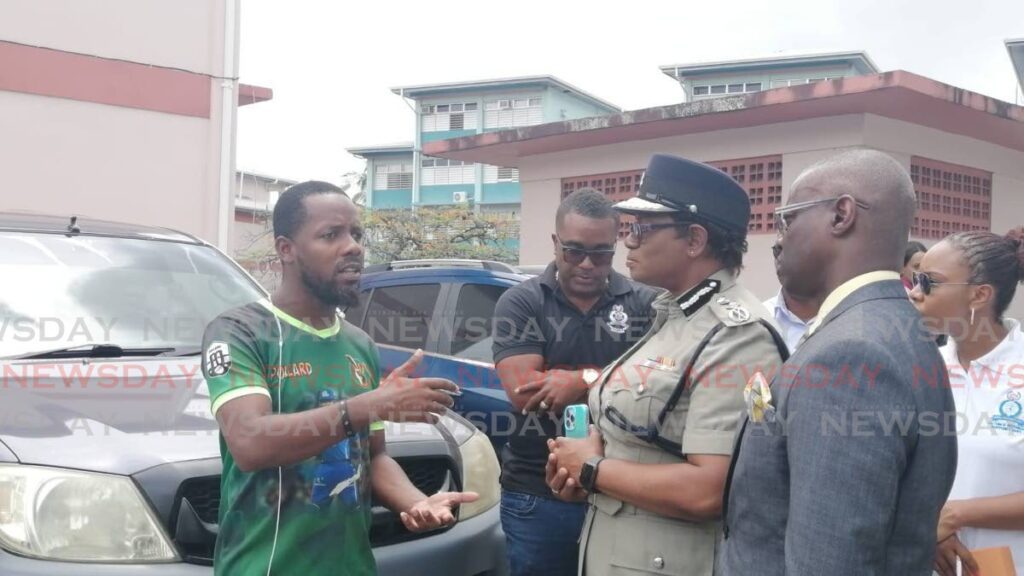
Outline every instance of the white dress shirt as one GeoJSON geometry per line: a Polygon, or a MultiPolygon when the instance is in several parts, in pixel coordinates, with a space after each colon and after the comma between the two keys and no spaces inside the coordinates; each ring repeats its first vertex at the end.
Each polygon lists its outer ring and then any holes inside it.
{"type": "Polygon", "coordinates": [[[771,312],[778,326],[791,354],[795,352],[799,342],[807,331],[809,325],[814,319],[805,322],[787,308],[784,297],[780,291],[777,295],[763,302],[764,306],[771,312]]]}

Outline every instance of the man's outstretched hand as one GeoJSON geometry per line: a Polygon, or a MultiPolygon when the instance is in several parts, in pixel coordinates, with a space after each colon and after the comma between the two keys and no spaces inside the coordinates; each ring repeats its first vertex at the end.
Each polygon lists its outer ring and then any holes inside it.
{"type": "Polygon", "coordinates": [[[476,501],[480,496],[475,492],[442,492],[429,497],[416,503],[406,511],[401,512],[400,518],[407,529],[414,532],[422,532],[448,526],[455,523],[455,518],[453,510],[457,505],[476,501]]]}

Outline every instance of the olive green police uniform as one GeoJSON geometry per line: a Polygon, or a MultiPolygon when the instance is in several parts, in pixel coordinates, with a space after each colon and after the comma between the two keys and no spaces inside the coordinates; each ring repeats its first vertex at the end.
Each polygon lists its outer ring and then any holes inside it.
{"type": "MultiPolygon", "coordinates": [[[[685,463],[687,454],[731,456],[735,434],[746,406],[744,388],[757,372],[769,375],[780,368],[786,345],[770,325],[770,314],[756,297],[738,284],[731,272],[722,269],[681,295],[663,295],[652,304],[657,316],[649,333],[605,370],[589,395],[590,416],[603,436],[605,457],[652,465],[685,463]]],[[[593,492],[581,542],[580,573],[589,576],[651,574],[712,576],[721,532],[721,521],[688,522],[645,510],[603,494],[593,492]]],[[[694,184],[715,190],[720,172],[705,165],[669,157],[668,169],[698,172],[694,184]],[[705,178],[713,179],[712,186],[705,185],[705,178]]],[[[638,197],[620,205],[621,209],[641,212],[645,204],[638,203],[660,178],[666,156],[653,158],[638,197]]],[[[714,208],[682,183],[671,182],[675,189],[669,188],[661,200],[677,193],[683,197],[677,201],[697,215],[714,208]],[[690,208],[688,195],[697,196],[690,208]]],[[[745,229],[750,207],[747,203],[745,213],[732,218],[745,229]]],[[[748,202],[742,189],[736,186],[744,203],[748,202]]]]}

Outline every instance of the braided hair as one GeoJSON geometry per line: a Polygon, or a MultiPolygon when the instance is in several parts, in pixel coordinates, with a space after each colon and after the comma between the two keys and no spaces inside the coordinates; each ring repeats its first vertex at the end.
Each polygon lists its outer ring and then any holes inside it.
{"type": "Polygon", "coordinates": [[[995,290],[994,312],[997,320],[1001,321],[1003,314],[1013,300],[1018,283],[1024,283],[1024,227],[1019,227],[1002,236],[986,231],[968,231],[955,233],[945,240],[961,252],[970,271],[969,282],[992,285],[995,290]]]}

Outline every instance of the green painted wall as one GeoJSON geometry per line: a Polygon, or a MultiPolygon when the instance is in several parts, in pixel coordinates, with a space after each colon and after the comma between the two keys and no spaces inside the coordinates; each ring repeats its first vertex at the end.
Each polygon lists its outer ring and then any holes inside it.
{"type": "Polygon", "coordinates": [[[373,202],[372,209],[384,209],[409,208],[412,203],[412,189],[395,189],[393,190],[375,190],[373,193],[373,202]]]}

